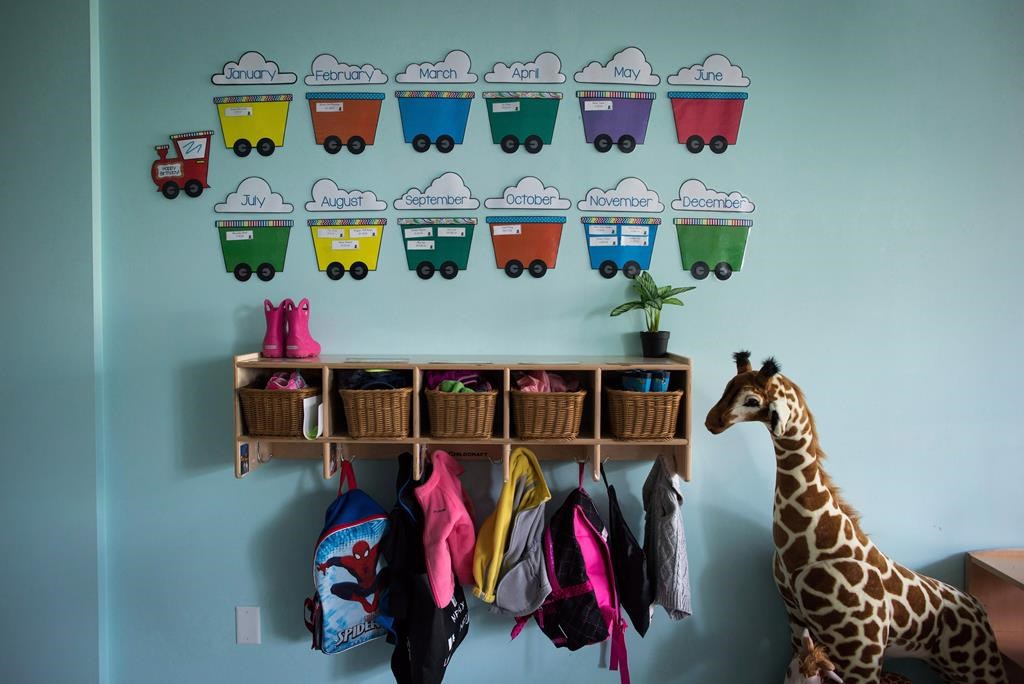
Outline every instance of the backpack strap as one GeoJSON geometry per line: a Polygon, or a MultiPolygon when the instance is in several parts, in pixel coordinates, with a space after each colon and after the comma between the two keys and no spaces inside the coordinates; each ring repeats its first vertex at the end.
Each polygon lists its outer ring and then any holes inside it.
{"type": "Polygon", "coordinates": [[[583,490],[583,483],[585,467],[584,463],[582,461],[578,463],[578,488],[583,490]]]}
{"type": "Polygon", "coordinates": [[[620,684],[630,684],[630,678],[628,666],[628,656],[626,646],[625,635],[626,623],[616,609],[616,615],[613,627],[610,655],[610,670],[614,671],[618,670],[620,674],[620,684]]]}
{"type": "Polygon", "coordinates": [[[339,484],[338,491],[339,497],[342,493],[343,485],[347,482],[349,491],[357,488],[356,479],[351,462],[343,459],[340,466],[339,484]]]}

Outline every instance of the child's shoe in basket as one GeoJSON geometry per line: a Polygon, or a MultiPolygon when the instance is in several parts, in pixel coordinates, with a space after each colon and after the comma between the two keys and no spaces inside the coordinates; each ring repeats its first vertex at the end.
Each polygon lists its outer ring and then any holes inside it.
{"type": "Polygon", "coordinates": [[[270,300],[265,299],[264,304],[266,323],[266,332],[263,341],[261,355],[268,358],[282,358],[285,354],[285,341],[286,337],[285,318],[285,303],[292,300],[285,300],[276,309],[270,300]]]}
{"type": "Polygon", "coordinates": [[[303,298],[297,306],[290,299],[283,304],[288,327],[286,339],[286,356],[290,358],[301,358],[314,357],[319,355],[321,348],[320,344],[311,337],[308,326],[309,322],[310,308],[308,299],[303,298]]]}

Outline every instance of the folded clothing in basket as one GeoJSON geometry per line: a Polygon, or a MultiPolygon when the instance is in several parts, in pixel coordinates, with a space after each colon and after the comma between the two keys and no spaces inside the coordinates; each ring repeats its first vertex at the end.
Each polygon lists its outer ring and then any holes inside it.
{"type": "Polygon", "coordinates": [[[309,386],[298,371],[293,371],[290,373],[286,371],[278,371],[273,374],[266,384],[265,389],[270,390],[295,390],[307,388],[309,386]]]}
{"type": "Polygon", "coordinates": [[[540,370],[538,371],[528,371],[523,373],[516,378],[516,383],[519,390],[525,392],[574,392],[579,390],[579,379],[572,376],[565,376],[540,370]]]}
{"type": "Polygon", "coordinates": [[[493,390],[490,382],[474,371],[447,370],[445,371],[428,371],[425,376],[427,389],[448,392],[484,392],[493,390]]]}
{"type": "Polygon", "coordinates": [[[359,389],[363,390],[374,389],[395,389],[409,387],[410,383],[409,374],[386,369],[359,369],[361,370],[348,371],[339,373],[339,382],[342,389],[359,389]]]}

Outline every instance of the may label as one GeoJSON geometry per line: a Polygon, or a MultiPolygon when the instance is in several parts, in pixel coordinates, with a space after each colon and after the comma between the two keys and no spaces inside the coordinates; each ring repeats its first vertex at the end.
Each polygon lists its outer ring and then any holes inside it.
{"type": "Polygon", "coordinates": [[[230,231],[226,232],[225,239],[228,241],[253,240],[254,238],[252,230],[244,230],[240,231],[230,231]]]}
{"type": "Polygon", "coordinates": [[[621,239],[621,245],[625,247],[630,246],[644,247],[648,246],[648,237],[632,236],[623,236],[621,239]]]}
{"type": "Polygon", "coordinates": [[[420,228],[405,228],[404,233],[406,239],[414,238],[431,237],[433,234],[433,229],[430,227],[422,227],[420,228]]]}
{"type": "Polygon", "coordinates": [[[158,178],[177,177],[182,176],[182,165],[178,163],[173,164],[166,164],[158,165],[158,178]]]}
{"type": "Polygon", "coordinates": [[[616,226],[612,225],[592,224],[589,227],[589,235],[616,235],[617,233],[616,226]]]}
{"type": "Polygon", "coordinates": [[[464,227],[438,227],[437,232],[437,237],[465,237],[466,231],[464,227]]]}
{"type": "Polygon", "coordinates": [[[407,249],[412,250],[434,250],[434,240],[412,240],[407,243],[407,249]]]}
{"type": "Polygon", "coordinates": [[[251,117],[253,111],[251,106],[247,106],[245,107],[227,107],[223,110],[226,117],[251,117]]]}
{"type": "Polygon", "coordinates": [[[315,108],[315,112],[344,112],[344,104],[341,102],[317,102],[315,108]]]}
{"type": "Polygon", "coordinates": [[[344,228],[319,228],[317,231],[317,238],[344,238],[344,228]]]}
{"type": "Polygon", "coordinates": [[[645,226],[623,226],[620,233],[624,236],[647,236],[649,233],[649,229],[645,226]]]}
{"type": "Polygon", "coordinates": [[[520,110],[520,104],[517,100],[516,102],[500,102],[492,104],[492,112],[496,113],[519,112],[520,110]]]}
{"type": "Polygon", "coordinates": [[[358,241],[350,240],[334,240],[331,244],[331,250],[353,250],[358,249],[359,245],[358,241]]]}
{"type": "Polygon", "coordinates": [[[349,230],[349,238],[371,238],[377,236],[377,228],[353,228],[349,230]]]}
{"type": "Polygon", "coordinates": [[[613,247],[618,245],[617,238],[613,236],[614,237],[589,237],[589,245],[592,247],[613,247]]]}
{"type": "Polygon", "coordinates": [[[584,111],[613,111],[613,102],[610,100],[586,100],[584,103],[584,111]]]}
{"type": "Polygon", "coordinates": [[[522,231],[521,224],[510,224],[508,225],[497,225],[492,228],[493,234],[494,236],[507,235],[520,235],[522,231]]]}

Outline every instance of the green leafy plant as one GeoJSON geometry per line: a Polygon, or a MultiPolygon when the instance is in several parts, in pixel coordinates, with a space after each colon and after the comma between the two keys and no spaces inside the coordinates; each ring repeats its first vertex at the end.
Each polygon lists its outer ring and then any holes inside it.
{"type": "Polygon", "coordinates": [[[643,271],[634,279],[632,286],[640,296],[639,300],[630,301],[618,306],[610,312],[610,316],[615,317],[632,310],[643,309],[648,333],[659,331],[661,311],[664,305],[676,305],[681,306],[685,304],[675,296],[696,288],[692,286],[674,288],[670,286],[659,287],[647,271],[643,271]]]}

